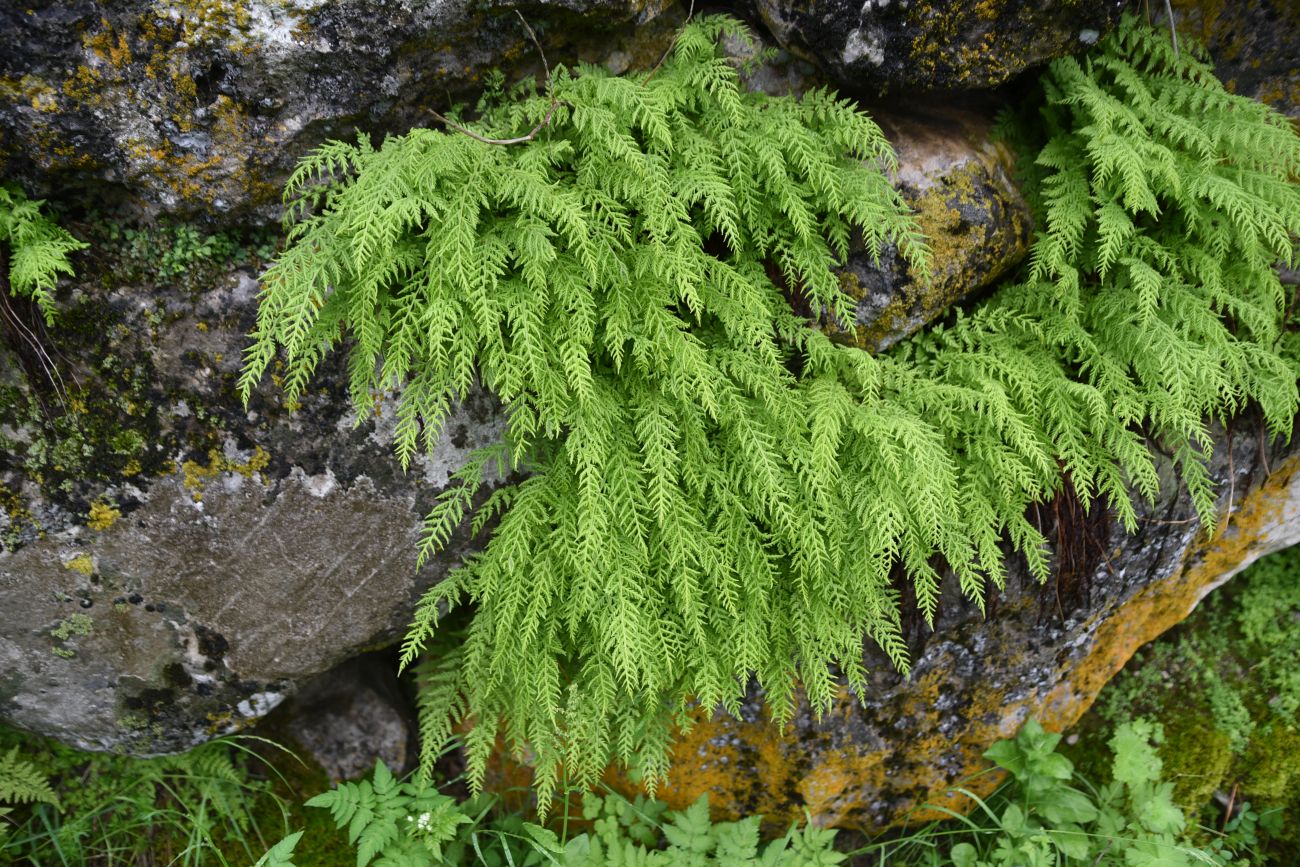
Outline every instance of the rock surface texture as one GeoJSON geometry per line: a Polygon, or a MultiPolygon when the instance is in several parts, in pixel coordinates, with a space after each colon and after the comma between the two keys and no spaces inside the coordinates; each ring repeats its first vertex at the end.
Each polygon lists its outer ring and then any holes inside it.
{"type": "MultiPolygon", "coordinates": [[[[0,31],[7,47],[0,55],[0,155],[8,164],[3,173],[42,182],[113,182],[126,188],[134,202],[148,211],[203,215],[225,221],[274,216],[284,178],[305,151],[329,138],[351,137],[355,128],[379,133],[431,122],[425,108],[446,109],[449,98],[472,97],[489,68],[533,66],[538,58],[523,26],[508,6],[472,4],[463,0],[436,3],[357,0],[123,0],[107,4],[76,0],[0,5],[0,31]]],[[[544,2],[525,9],[544,46],[558,59],[576,56],[617,65],[633,62],[637,49],[624,44],[633,22],[651,19],[660,7],[640,0],[583,0],[544,2]]],[[[663,47],[667,31],[643,26],[638,39],[663,47]]]]}
{"type": "Polygon", "coordinates": [[[1013,178],[1015,159],[1005,146],[994,142],[988,116],[939,104],[922,116],[889,113],[875,115],[898,155],[899,167],[895,180],[932,252],[929,276],[917,274],[891,250],[885,250],[878,264],[859,245],[840,272],[841,287],[858,300],[856,321],[839,336],[873,353],[887,348],[922,327],[953,304],[984,289],[1023,261],[1029,252],[1033,228],[1032,214],[1013,178]]]}
{"type": "MultiPolygon", "coordinates": [[[[388,446],[392,420],[384,405],[357,427],[339,376],[327,374],[291,413],[271,381],[244,412],[233,389],[256,304],[255,264],[195,268],[169,282],[122,263],[155,243],[98,237],[77,265],[80,278],[62,306],[59,325],[37,343],[56,348],[61,384],[45,379],[39,349],[19,340],[9,349],[0,401],[0,500],[7,505],[0,531],[0,719],[83,746],[149,753],[180,749],[255,721],[310,679],[357,653],[399,638],[421,591],[458,561],[461,544],[416,575],[413,568],[422,515],[468,451],[498,438],[503,421],[487,396],[461,409],[437,453],[402,476],[388,446]]],[[[860,302],[858,321],[842,338],[875,348],[898,340],[1024,258],[1030,221],[1003,150],[989,142],[987,119],[951,110],[927,125],[914,118],[880,119],[900,154],[899,180],[936,252],[937,278],[925,288],[888,252],[878,271],[858,249],[841,275],[860,302]]],[[[788,58],[767,66],[766,81],[776,82],[788,58]]]]}
{"type": "Polygon", "coordinates": [[[917,90],[973,90],[1001,85],[1025,70],[1082,49],[1095,42],[1118,18],[1123,2],[1083,0],[978,0],[814,0],[805,3],[788,0],[754,0],[755,10],[781,45],[825,68],[837,85],[851,92],[866,93],[917,90]]]}
{"type": "Polygon", "coordinates": [[[1247,2],[1225,3],[1208,0],[1175,0],[1172,4],[1180,33],[1197,39],[1209,49],[1214,60],[1217,74],[1230,91],[1253,97],[1269,104],[1293,118],[1300,116],[1300,5],[1290,0],[1251,0],[1247,2]]]}
{"type": "MultiPolygon", "coordinates": [[[[916,622],[909,638],[915,666],[909,678],[898,677],[884,658],[873,661],[873,688],[861,703],[847,692],[820,721],[804,709],[782,735],[768,721],[755,694],[739,720],[721,714],[704,719],[675,747],[668,785],[659,796],[682,808],[707,791],[715,818],[761,813],[779,824],[801,819],[806,808],[818,823],[877,832],[895,822],[944,818],[941,812],[922,809],[927,803],[960,810],[971,806],[945,789],[990,766],[980,756],[994,740],[1012,736],[1031,715],[1055,731],[1070,727],[1089,707],[1100,690],[1141,646],[1185,618],[1204,596],[1259,557],[1300,542],[1300,442],[1261,449],[1260,432],[1243,421],[1221,440],[1210,467],[1221,492],[1222,527],[1208,537],[1184,493],[1167,472],[1159,501],[1143,511],[1138,532],[1132,536],[1107,521],[1101,508],[1085,515],[1078,501],[1062,499],[1043,507],[1039,521],[1056,552],[1052,581],[1042,586],[1014,566],[1005,591],[991,597],[987,619],[949,587],[932,630],[916,622]]],[[[1001,781],[994,773],[961,784],[982,797],[1001,781]]]]}
{"type": "Polygon", "coordinates": [[[436,455],[423,457],[403,476],[390,452],[386,408],[356,427],[338,382],[327,375],[291,414],[269,384],[244,412],[232,388],[254,311],[255,281],[238,268],[197,296],[169,286],[83,288],[47,341],[56,351],[61,384],[21,382],[11,352],[1,362],[8,378],[0,406],[0,496],[7,507],[0,528],[0,719],[83,747],[149,753],[179,750],[258,719],[305,682],[349,657],[400,637],[420,592],[449,568],[451,558],[414,572],[421,516],[470,450],[496,440],[502,431],[497,405],[485,396],[458,410],[436,455]]]}

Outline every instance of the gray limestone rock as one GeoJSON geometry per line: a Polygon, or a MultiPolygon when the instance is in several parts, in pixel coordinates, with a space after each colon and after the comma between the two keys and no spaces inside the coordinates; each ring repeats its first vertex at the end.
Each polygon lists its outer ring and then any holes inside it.
{"type": "Polygon", "coordinates": [[[381,405],[358,425],[331,367],[297,408],[285,407],[271,381],[242,409],[233,388],[255,303],[255,282],[242,266],[223,275],[205,292],[164,285],[101,287],[93,261],[55,329],[46,335],[60,379],[33,383],[20,375],[13,348],[3,351],[0,386],[0,502],[0,719],[87,748],[150,753],[179,750],[257,720],[303,683],[355,654],[400,638],[418,595],[456,563],[469,540],[455,539],[446,557],[416,573],[415,558],[422,516],[470,450],[498,440],[503,426],[496,402],[483,394],[456,410],[438,449],[401,473],[390,451],[391,406],[381,405]]]}
{"type": "MultiPolygon", "coordinates": [[[[126,199],[149,213],[200,214],[225,223],[274,217],[286,174],[308,150],[329,138],[351,138],[356,128],[378,134],[433,122],[427,108],[445,109],[452,100],[473,102],[485,72],[500,65],[518,72],[538,66],[538,56],[512,6],[459,0],[383,2],[376,0],[141,0],[39,2],[0,5],[0,172],[32,182],[43,193],[52,186],[81,185],[84,198],[126,199]]],[[[634,61],[648,39],[662,48],[668,31],[654,26],[640,28],[636,45],[629,43],[634,22],[646,23],[661,11],[655,0],[544,0],[524,10],[552,61],[634,61]]]]}
{"type": "Polygon", "coordinates": [[[783,47],[822,66],[839,86],[851,92],[895,92],[925,90],[973,90],[998,86],[1027,69],[1063,55],[1076,52],[1095,42],[1117,18],[1124,4],[1115,0],[1050,0],[1041,3],[1024,0],[944,0],[753,0],[757,13],[783,47]]]}
{"type": "Polygon", "coordinates": [[[287,732],[335,782],[355,779],[367,775],[380,760],[396,774],[400,775],[414,768],[417,750],[414,710],[401,694],[392,653],[369,653],[349,660],[309,683],[282,707],[287,732]]]}
{"type": "Polygon", "coordinates": [[[885,248],[877,264],[859,242],[838,274],[842,288],[858,301],[855,321],[849,328],[831,328],[840,338],[873,352],[881,352],[942,314],[950,306],[980,292],[1008,274],[1029,255],[1034,219],[1014,177],[1014,156],[1006,146],[993,140],[989,114],[938,102],[925,113],[883,112],[874,116],[897,152],[899,168],[893,180],[911,209],[931,252],[929,272],[917,274],[892,246],[885,248]]]}

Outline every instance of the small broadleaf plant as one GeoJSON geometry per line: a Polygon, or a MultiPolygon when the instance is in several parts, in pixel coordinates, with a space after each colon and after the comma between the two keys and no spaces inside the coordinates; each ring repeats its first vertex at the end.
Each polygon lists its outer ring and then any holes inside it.
{"type": "Polygon", "coordinates": [[[267,273],[242,383],[245,399],[280,350],[289,397],[297,397],[328,350],[348,336],[352,397],[360,409],[398,388],[396,442],[402,463],[436,443],[449,409],[479,385],[499,396],[509,422],[504,442],[474,454],[428,517],[422,559],[446,544],[491,472],[526,469],[525,481],[497,487],[474,515],[474,531],[497,521],[486,547],[425,596],[402,651],[413,661],[450,608],[476,606],[461,643],[421,667],[424,772],[458,725],[465,726],[471,785],[479,787],[498,734],[533,758],[543,811],[561,775],[588,785],[614,757],[632,766],[651,788],[665,773],[671,724],[685,722],[693,704],[735,710],[754,679],[778,723],[791,718],[798,683],[816,712],[830,707],[841,679],[865,695],[864,636],[906,668],[896,570],[906,575],[922,614],[934,615],[944,566],[976,602],[1005,576],[1004,539],[1045,579],[1049,552],[1026,512],[1070,484],[1086,503],[1098,497],[1130,528],[1137,522],[1131,491],[1152,498],[1159,480],[1150,440],[1166,442],[1205,524],[1214,523],[1207,422],[1256,403],[1274,433],[1289,431],[1297,402],[1295,370],[1280,348],[1283,293],[1271,263],[1295,261],[1288,239],[1300,231],[1300,139],[1270,110],[1225,92],[1196,55],[1171,53],[1158,34],[1127,18],[1091,61],[1058,61],[1045,77],[1049,142],[1040,155],[1046,216],[1027,281],[880,357],[834,343],[790,310],[790,291],[842,322],[853,312],[831,271],[857,234],[873,255],[891,243],[922,270],[926,249],[885,173],[894,158],[878,127],[849,104],[820,89],[797,100],[744,93],[718,39],[743,30],[725,18],[692,22],[658,70],[620,78],[591,67],[556,70],[545,91],[491,107],[463,133],[420,130],[374,145],[329,142],[301,163],[286,189],[291,245],[267,273]],[[484,139],[528,139],[508,148],[484,139]]]}

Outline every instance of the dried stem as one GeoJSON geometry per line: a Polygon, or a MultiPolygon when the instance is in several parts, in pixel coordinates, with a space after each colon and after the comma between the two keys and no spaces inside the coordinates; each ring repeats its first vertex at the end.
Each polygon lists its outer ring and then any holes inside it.
{"type": "Polygon", "coordinates": [[[645,87],[655,76],[675,47],[683,30],[691,22],[694,12],[695,0],[691,0],[686,19],[679,28],[668,46],[658,61],[646,77],[641,83],[641,87],[645,87]]]}
{"type": "Polygon", "coordinates": [[[454,122],[435,110],[427,109],[433,116],[448,128],[485,144],[498,145],[513,145],[531,141],[550,123],[555,111],[561,103],[554,97],[552,87],[553,83],[549,64],[535,32],[520,12],[515,10],[517,15],[525,28],[538,51],[545,71],[547,92],[551,94],[551,102],[542,120],[527,134],[507,139],[489,138],[476,133],[454,122]]]}

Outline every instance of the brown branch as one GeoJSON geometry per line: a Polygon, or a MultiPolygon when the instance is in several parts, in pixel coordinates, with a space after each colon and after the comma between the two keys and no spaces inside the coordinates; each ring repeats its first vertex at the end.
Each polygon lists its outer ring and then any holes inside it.
{"type": "Polygon", "coordinates": [[[532,141],[550,122],[561,102],[553,97],[553,81],[548,61],[535,32],[520,12],[515,10],[518,17],[527,31],[541,58],[545,72],[547,92],[551,94],[551,101],[543,118],[530,132],[524,135],[507,139],[489,138],[476,133],[454,122],[435,110],[427,109],[435,118],[450,129],[486,144],[495,145],[513,145],[532,141]]]}
{"type": "Polygon", "coordinates": [[[652,80],[666,60],[675,48],[678,41],[683,31],[692,19],[694,12],[695,0],[690,0],[690,4],[687,16],[660,58],[641,84],[643,88],[652,80]]]}
{"type": "Polygon", "coordinates": [[[507,139],[498,139],[482,136],[452,121],[433,109],[427,109],[436,119],[452,130],[458,132],[483,143],[493,145],[510,145],[524,143],[533,140],[539,132],[549,124],[556,109],[562,103],[553,99],[544,117],[530,132],[525,135],[507,139]]]}

